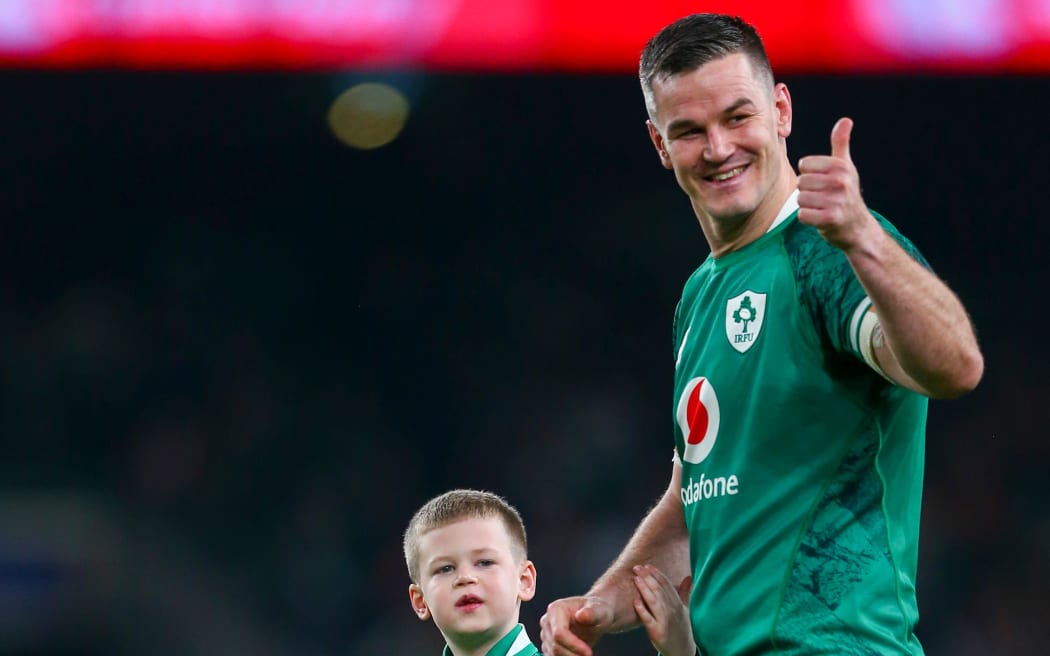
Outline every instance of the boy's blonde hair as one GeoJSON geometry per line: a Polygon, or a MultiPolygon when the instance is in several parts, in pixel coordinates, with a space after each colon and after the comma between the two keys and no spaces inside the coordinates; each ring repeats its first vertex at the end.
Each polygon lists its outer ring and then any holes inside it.
{"type": "Polygon", "coordinates": [[[442,494],[430,500],[419,509],[412,518],[405,532],[403,545],[406,562],[413,583],[419,583],[419,539],[427,532],[469,518],[483,519],[493,517],[500,518],[511,539],[511,544],[515,556],[520,561],[525,560],[527,553],[527,540],[523,521],[517,510],[501,497],[490,492],[468,489],[456,489],[442,494]]]}

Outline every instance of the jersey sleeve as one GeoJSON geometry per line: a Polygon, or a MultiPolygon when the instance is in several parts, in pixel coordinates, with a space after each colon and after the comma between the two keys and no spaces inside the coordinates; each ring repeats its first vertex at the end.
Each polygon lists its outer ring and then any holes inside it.
{"type": "MultiPolygon", "coordinates": [[[[816,229],[799,224],[802,229],[795,231],[793,249],[796,255],[796,278],[801,302],[811,316],[818,331],[837,352],[851,354],[863,360],[859,338],[862,321],[871,306],[871,302],[843,252],[826,242],[816,229]]],[[[927,269],[929,264],[910,240],[904,237],[888,220],[872,210],[873,216],[901,247],[927,269]]]]}

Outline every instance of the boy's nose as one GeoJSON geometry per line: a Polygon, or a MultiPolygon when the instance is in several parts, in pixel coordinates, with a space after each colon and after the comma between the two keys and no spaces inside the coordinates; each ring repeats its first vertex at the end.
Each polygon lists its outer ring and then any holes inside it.
{"type": "Polygon", "coordinates": [[[473,572],[469,570],[459,570],[459,575],[456,581],[457,585],[463,585],[476,582],[477,578],[473,572]]]}

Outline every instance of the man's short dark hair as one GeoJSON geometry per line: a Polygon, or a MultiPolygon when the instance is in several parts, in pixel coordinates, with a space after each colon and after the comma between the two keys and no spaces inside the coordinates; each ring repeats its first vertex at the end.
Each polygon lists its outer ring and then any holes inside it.
{"type": "Polygon", "coordinates": [[[738,17],[719,14],[704,13],[686,16],[668,25],[649,40],[642,52],[639,67],[639,76],[648,111],[651,118],[654,112],[652,96],[654,81],[694,70],[710,62],[735,53],[742,53],[748,56],[755,74],[765,77],[771,89],[773,85],[773,73],[762,41],[754,27],[738,17]]]}

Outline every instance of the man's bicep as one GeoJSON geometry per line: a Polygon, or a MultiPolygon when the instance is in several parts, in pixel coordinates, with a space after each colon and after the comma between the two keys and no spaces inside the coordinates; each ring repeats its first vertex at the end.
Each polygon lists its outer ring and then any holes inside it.
{"type": "Polygon", "coordinates": [[[869,308],[865,315],[859,337],[862,359],[875,371],[892,383],[906,388],[921,394],[927,394],[926,390],[922,389],[915,380],[905,373],[895,355],[886,342],[879,319],[873,308],[869,308]]]}

